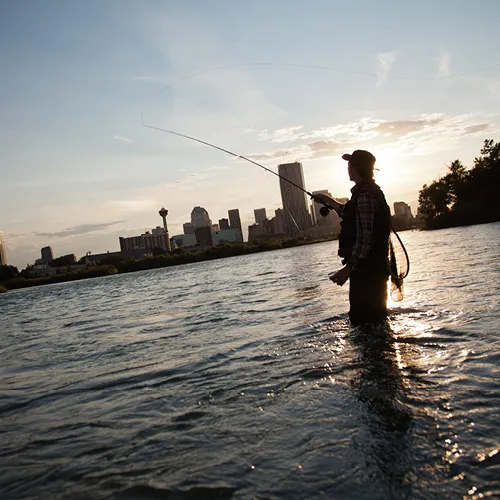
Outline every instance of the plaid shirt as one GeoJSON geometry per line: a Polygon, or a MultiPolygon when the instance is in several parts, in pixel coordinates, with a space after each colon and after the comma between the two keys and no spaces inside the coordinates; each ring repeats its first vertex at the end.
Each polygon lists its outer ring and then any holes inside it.
{"type": "MultiPolygon", "coordinates": [[[[349,261],[356,265],[362,259],[366,258],[373,247],[374,239],[374,221],[377,208],[378,202],[374,195],[368,191],[362,191],[357,198],[356,219],[356,240],[349,261]]],[[[358,187],[355,186],[350,190],[353,195],[358,187]]],[[[341,217],[343,216],[343,208],[338,215],[341,217]]]]}

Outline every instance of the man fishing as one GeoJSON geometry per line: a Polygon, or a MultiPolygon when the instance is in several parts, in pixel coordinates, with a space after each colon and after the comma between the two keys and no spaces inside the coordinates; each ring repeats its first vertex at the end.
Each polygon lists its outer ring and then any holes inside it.
{"type": "Polygon", "coordinates": [[[381,323],[387,319],[387,283],[389,275],[388,264],[388,257],[390,226],[390,211],[383,193],[379,186],[374,182],[373,175],[376,159],[370,152],[363,150],[356,150],[351,154],[345,154],[341,157],[347,161],[349,178],[356,184],[351,190],[352,197],[345,205],[324,194],[314,194],[313,199],[335,210],[342,219],[338,253],[344,266],[330,276],[331,281],[341,286],[349,279],[350,283],[349,296],[350,305],[349,316],[351,324],[355,326],[370,323],[381,323]]]}

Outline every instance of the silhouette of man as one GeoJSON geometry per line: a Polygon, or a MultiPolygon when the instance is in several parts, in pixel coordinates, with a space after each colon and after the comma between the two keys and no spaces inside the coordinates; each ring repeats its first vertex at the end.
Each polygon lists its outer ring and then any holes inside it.
{"type": "Polygon", "coordinates": [[[341,286],[350,279],[349,297],[350,307],[349,314],[350,322],[354,326],[370,323],[380,323],[385,321],[387,317],[388,252],[390,228],[390,211],[383,193],[379,186],[374,182],[373,175],[376,159],[369,151],[357,150],[350,154],[345,154],[341,157],[347,161],[349,178],[356,184],[351,190],[351,199],[343,205],[326,194],[314,194],[313,199],[335,210],[342,219],[338,253],[342,260],[343,268],[329,276],[332,281],[341,286]]]}

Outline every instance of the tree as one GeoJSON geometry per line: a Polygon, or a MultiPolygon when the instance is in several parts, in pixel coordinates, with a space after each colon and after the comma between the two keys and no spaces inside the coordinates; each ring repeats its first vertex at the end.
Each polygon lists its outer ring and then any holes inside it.
{"type": "Polygon", "coordinates": [[[19,274],[18,268],[14,266],[8,265],[4,265],[0,266],[0,281],[6,281],[14,278],[18,276],[19,274]]]}
{"type": "Polygon", "coordinates": [[[163,248],[159,247],[154,247],[152,250],[152,255],[155,256],[159,256],[164,254],[167,253],[163,248]]]}
{"type": "Polygon", "coordinates": [[[468,180],[470,172],[467,170],[460,160],[456,159],[449,166],[449,173],[445,176],[443,180],[449,190],[451,203],[455,203],[461,195],[468,180]]]}
{"type": "Polygon", "coordinates": [[[425,221],[427,227],[432,227],[437,219],[444,216],[449,213],[449,208],[452,201],[452,197],[447,184],[441,177],[439,180],[434,182],[428,186],[425,184],[419,194],[419,203],[420,211],[425,221]]]}
{"type": "Polygon", "coordinates": [[[424,185],[419,194],[419,211],[422,215],[427,228],[447,227],[468,224],[491,222],[500,220],[500,205],[498,201],[498,186],[500,186],[500,144],[491,140],[485,140],[480,157],[474,159],[474,167],[468,171],[458,159],[450,163],[448,174],[429,185],[424,185]]]}

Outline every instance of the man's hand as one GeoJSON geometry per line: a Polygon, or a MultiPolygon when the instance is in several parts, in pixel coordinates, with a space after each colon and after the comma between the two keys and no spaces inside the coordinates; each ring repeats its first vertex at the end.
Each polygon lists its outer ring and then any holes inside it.
{"type": "Polygon", "coordinates": [[[329,206],[332,206],[332,202],[334,201],[331,197],[323,193],[317,193],[312,196],[313,200],[321,204],[325,204],[329,206]]]}
{"type": "Polygon", "coordinates": [[[351,268],[348,266],[344,266],[343,268],[329,276],[330,280],[334,283],[338,284],[340,286],[344,285],[346,281],[347,281],[351,274],[351,268]]]}

